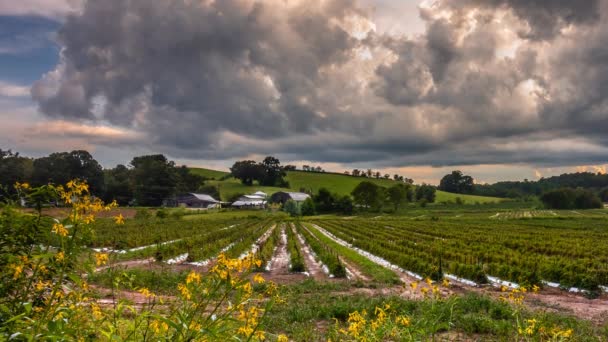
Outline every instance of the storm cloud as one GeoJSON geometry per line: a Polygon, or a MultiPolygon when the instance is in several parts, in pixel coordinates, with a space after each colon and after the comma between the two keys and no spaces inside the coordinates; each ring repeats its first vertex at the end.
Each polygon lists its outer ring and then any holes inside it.
{"type": "Polygon", "coordinates": [[[604,133],[608,126],[608,1],[448,0],[422,3],[419,11],[427,29],[416,37],[377,32],[366,5],[348,0],[304,1],[256,1],[252,0],[190,1],[107,0],[85,2],[80,12],[68,16],[56,38],[62,48],[60,64],[32,86],[31,92],[41,111],[48,117],[85,123],[102,123],[136,132],[132,142],[176,157],[210,159],[237,158],[253,154],[275,154],[291,160],[351,163],[368,163],[380,166],[527,163],[566,165],[587,162],[606,162],[608,143],[604,133]]]}

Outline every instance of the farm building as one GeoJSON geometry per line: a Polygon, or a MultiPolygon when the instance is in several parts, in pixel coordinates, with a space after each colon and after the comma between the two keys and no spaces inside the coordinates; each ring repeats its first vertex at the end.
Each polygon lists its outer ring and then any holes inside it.
{"type": "Polygon", "coordinates": [[[234,207],[244,209],[262,209],[266,207],[267,202],[265,196],[262,196],[257,193],[253,195],[244,195],[238,198],[232,205],[234,207]]]}
{"type": "Polygon", "coordinates": [[[261,191],[257,191],[252,195],[257,196],[259,196],[265,198],[267,197],[267,194],[265,192],[261,191]]]}
{"type": "Polygon", "coordinates": [[[300,192],[284,192],[280,191],[282,192],[277,192],[273,194],[270,198],[270,202],[273,203],[279,203],[283,204],[289,200],[293,200],[297,202],[302,202],[306,200],[308,198],[310,198],[310,195],[300,192]]]}
{"type": "Polygon", "coordinates": [[[216,208],[221,206],[221,202],[215,199],[211,196],[206,194],[189,193],[177,196],[175,200],[177,206],[181,207],[194,208],[216,208]]]}

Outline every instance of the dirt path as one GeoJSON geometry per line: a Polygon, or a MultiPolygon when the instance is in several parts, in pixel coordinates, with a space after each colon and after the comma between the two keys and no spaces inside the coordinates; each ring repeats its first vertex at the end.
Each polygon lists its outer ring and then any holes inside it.
{"type": "Polygon", "coordinates": [[[287,249],[287,236],[285,230],[285,226],[284,224],[280,226],[281,231],[280,234],[280,238],[278,242],[278,245],[272,258],[270,264],[269,274],[272,275],[289,274],[289,266],[290,258],[287,249]]]}
{"type": "Polygon", "coordinates": [[[366,282],[370,282],[370,278],[365,275],[356,267],[352,264],[346,261],[343,257],[339,257],[340,262],[345,266],[350,279],[351,280],[358,280],[366,282]]]}
{"type": "Polygon", "coordinates": [[[324,280],[328,279],[328,275],[323,271],[321,262],[316,259],[311,251],[309,246],[306,243],[304,239],[295,228],[292,222],[290,225],[292,230],[298,241],[303,258],[307,272],[316,280],[324,280]]]}

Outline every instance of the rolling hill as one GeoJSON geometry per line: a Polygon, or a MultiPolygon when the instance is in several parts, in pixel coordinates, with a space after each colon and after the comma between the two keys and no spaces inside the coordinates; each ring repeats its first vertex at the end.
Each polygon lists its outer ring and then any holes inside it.
{"type": "MultiPolygon", "coordinates": [[[[324,187],[335,193],[342,195],[348,195],[364,179],[385,187],[393,186],[395,181],[388,179],[380,179],[356,177],[334,173],[322,173],[298,171],[291,171],[287,172],[286,180],[290,183],[290,189],[255,185],[249,186],[241,184],[239,180],[232,178],[224,180],[219,179],[229,174],[228,172],[199,168],[190,168],[193,172],[202,176],[213,179],[206,182],[208,184],[218,185],[223,200],[227,200],[234,195],[239,193],[244,194],[252,193],[259,190],[271,194],[278,191],[299,191],[302,189],[316,193],[319,189],[324,187]]],[[[470,204],[478,202],[483,203],[500,202],[506,200],[502,198],[457,194],[449,193],[441,191],[437,191],[436,202],[450,201],[454,201],[456,197],[460,197],[464,202],[470,204]]]]}

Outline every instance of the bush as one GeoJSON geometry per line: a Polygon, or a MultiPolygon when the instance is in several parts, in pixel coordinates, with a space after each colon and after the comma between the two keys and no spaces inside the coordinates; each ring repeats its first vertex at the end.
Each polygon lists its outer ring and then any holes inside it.
{"type": "Polygon", "coordinates": [[[301,210],[300,205],[296,202],[290,199],[283,205],[283,211],[287,212],[290,216],[294,217],[302,215],[301,214],[301,210]]]}
{"type": "Polygon", "coordinates": [[[602,208],[603,204],[598,196],[592,192],[588,190],[580,188],[577,189],[567,188],[560,189],[549,191],[541,195],[540,199],[547,208],[554,209],[583,209],[602,208]]]}
{"type": "Polygon", "coordinates": [[[312,216],[316,214],[314,201],[309,197],[302,203],[301,208],[301,212],[302,216],[312,216]]]}
{"type": "Polygon", "coordinates": [[[149,210],[150,209],[142,208],[138,208],[137,210],[136,208],[136,213],[134,217],[137,220],[146,220],[151,218],[152,216],[152,215],[149,210]]]}

